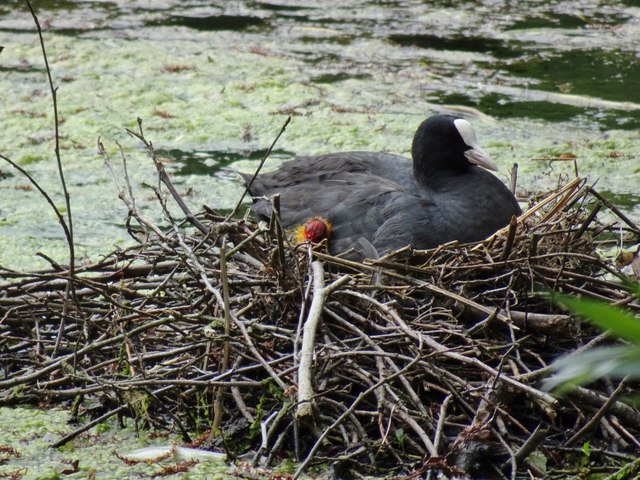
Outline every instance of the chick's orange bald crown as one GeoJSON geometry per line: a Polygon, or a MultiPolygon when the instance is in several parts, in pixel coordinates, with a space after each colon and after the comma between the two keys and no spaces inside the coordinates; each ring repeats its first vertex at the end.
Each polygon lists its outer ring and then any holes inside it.
{"type": "Polygon", "coordinates": [[[321,217],[313,217],[305,222],[305,224],[297,227],[296,229],[295,238],[296,243],[301,243],[306,241],[310,241],[313,243],[318,243],[325,239],[329,239],[331,230],[331,224],[325,219],[321,217]]]}

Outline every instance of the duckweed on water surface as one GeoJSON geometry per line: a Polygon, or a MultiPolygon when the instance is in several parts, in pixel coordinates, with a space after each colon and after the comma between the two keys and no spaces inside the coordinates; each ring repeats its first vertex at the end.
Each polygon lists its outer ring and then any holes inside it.
{"type": "MultiPolygon", "coordinates": [[[[635,189],[640,181],[636,155],[638,111],[634,89],[623,87],[636,77],[633,63],[637,50],[639,9],[614,1],[596,6],[589,2],[574,2],[569,10],[561,4],[521,2],[504,10],[488,1],[476,6],[411,1],[397,7],[358,2],[357,9],[347,1],[333,7],[330,17],[320,6],[293,2],[270,6],[230,4],[203,11],[197,2],[166,2],[154,9],[145,2],[110,4],[55,3],[39,6],[54,81],[57,86],[61,124],[61,149],[71,196],[79,255],[94,256],[129,241],[122,227],[127,208],[117,200],[114,183],[96,151],[99,136],[114,160],[119,160],[118,141],[129,157],[129,169],[140,206],[161,222],[149,185],[155,183],[155,170],[139,144],[124,133],[141,117],[147,134],[158,150],[183,152],[178,159],[168,155],[167,165],[194,211],[203,203],[219,209],[230,208],[242,192],[233,169],[253,170],[256,161],[222,165],[226,156],[251,157],[267,148],[289,114],[294,118],[278,145],[279,153],[267,168],[292,155],[358,149],[409,154],[412,133],[424,117],[454,103],[492,116],[471,116],[481,140],[499,164],[504,179],[513,161],[520,166],[519,185],[526,191],[556,183],[544,162],[531,160],[567,150],[578,156],[582,173],[599,179],[600,188],[621,196],[635,189]],[[189,167],[205,158],[212,171],[189,167]],[[614,103],[587,107],[590,98],[614,103]],[[582,61],[584,51],[589,51],[589,62],[582,61]]],[[[0,45],[6,47],[0,56],[0,89],[10,93],[0,112],[5,120],[0,136],[1,153],[26,166],[59,204],[63,204],[53,156],[51,103],[38,41],[31,19],[21,1],[10,0],[0,10],[0,45]]],[[[21,268],[44,267],[46,262],[34,255],[38,249],[64,263],[67,249],[54,216],[24,178],[2,164],[0,207],[0,265],[21,268]]],[[[554,164],[553,173],[565,168],[554,164]]]]}
{"type": "MultiPolygon", "coordinates": [[[[74,430],[75,426],[70,423],[69,413],[62,409],[0,408],[0,447],[5,452],[0,455],[6,462],[0,462],[0,476],[8,476],[16,472],[22,480],[36,480],[67,478],[72,479],[94,478],[98,479],[151,478],[160,472],[162,468],[177,463],[169,460],[153,464],[139,463],[128,465],[114,454],[123,455],[142,447],[157,445],[169,445],[178,438],[162,434],[158,436],[143,430],[136,433],[132,421],[126,420],[126,428],[119,428],[115,419],[99,425],[60,448],[52,449],[48,445],[74,430]],[[72,464],[78,461],[77,472],[72,464]]],[[[200,462],[188,469],[187,473],[176,474],[161,477],[170,480],[174,479],[205,478],[218,479],[229,478],[225,474],[229,467],[220,462],[200,462]]]]}

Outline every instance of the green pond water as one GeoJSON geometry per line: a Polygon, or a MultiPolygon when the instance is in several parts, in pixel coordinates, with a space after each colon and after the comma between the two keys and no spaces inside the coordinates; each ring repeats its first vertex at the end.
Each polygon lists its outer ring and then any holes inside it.
{"type": "Polygon", "coordinates": [[[142,430],[136,431],[133,421],[124,419],[121,425],[114,418],[87,431],[60,448],[49,448],[49,445],[76,428],[68,412],[61,409],[42,410],[27,408],[0,408],[0,478],[17,478],[25,480],[88,479],[129,479],[162,478],[170,480],[177,479],[228,479],[232,470],[220,459],[210,459],[197,461],[184,472],[166,475],[163,469],[173,468],[181,462],[184,458],[169,458],[162,461],[133,463],[122,460],[135,458],[132,454],[142,447],[169,446],[182,443],[177,436],[142,430]]]}
{"type": "MultiPolygon", "coordinates": [[[[640,166],[637,129],[640,124],[640,8],[632,2],[614,1],[548,2],[346,1],[321,4],[309,1],[138,1],[42,1],[37,5],[58,97],[62,157],[72,205],[78,256],[88,260],[130,242],[123,227],[127,207],[118,200],[115,184],[96,148],[100,137],[122,176],[119,143],[127,155],[132,185],[143,210],[163,223],[151,186],[157,183],[153,165],[139,142],[124,132],[142,117],[145,133],[164,157],[176,184],[194,210],[205,204],[218,209],[230,209],[242,193],[235,169],[251,172],[289,114],[293,119],[266,168],[294,155],[355,149],[386,150],[408,155],[414,129],[426,115],[451,109],[471,119],[485,148],[495,157],[504,180],[513,162],[518,162],[520,194],[555,186],[558,173],[572,173],[573,165],[538,160],[564,153],[577,154],[580,171],[636,218],[640,210],[640,166]]],[[[54,156],[52,105],[40,48],[32,20],[22,1],[6,0],[0,6],[0,116],[0,152],[27,169],[60,207],[64,207],[54,156]]],[[[51,209],[24,177],[2,162],[0,188],[0,265],[21,270],[48,266],[37,254],[39,250],[63,264],[68,258],[64,235],[51,209]]]]}
{"type": "MultiPolygon", "coordinates": [[[[73,214],[77,253],[82,260],[94,260],[116,247],[131,244],[124,227],[127,208],[117,197],[116,185],[96,146],[100,137],[121,177],[123,173],[119,144],[125,154],[132,186],[141,209],[162,225],[162,215],[151,187],[157,184],[155,169],[141,143],[124,132],[142,118],[145,132],[165,161],[176,185],[194,211],[204,204],[222,210],[233,208],[243,191],[235,171],[252,171],[290,114],[293,118],[266,165],[268,169],[297,154],[315,154],[344,150],[384,150],[408,155],[414,130],[427,115],[442,111],[453,111],[472,120],[482,144],[500,166],[499,176],[506,181],[513,162],[519,164],[518,187],[520,195],[555,187],[559,175],[573,175],[574,163],[547,161],[565,152],[577,155],[579,170],[635,220],[640,222],[640,8],[635,1],[447,1],[342,1],[280,0],[219,2],[164,0],[75,1],[52,0],[36,2],[58,98],[60,121],[60,148],[73,214]]],[[[27,169],[64,212],[64,203],[55,161],[51,99],[39,43],[31,16],[21,0],[2,0],[0,14],[0,153],[27,169]]],[[[63,233],[51,208],[23,176],[0,160],[0,267],[25,270],[49,266],[36,252],[42,252],[63,264],[69,259],[63,233]]],[[[55,430],[26,433],[29,441],[45,442],[67,428],[62,413],[47,412],[55,430]]],[[[36,478],[55,478],[29,449],[19,462],[30,462],[36,478]]],[[[3,409],[1,418],[22,418],[24,411],[3,409]]],[[[13,444],[4,430],[0,444],[13,444]]],[[[43,459],[60,454],[43,449],[43,459]]],[[[52,471],[60,471],[60,457],[52,471]]]]}

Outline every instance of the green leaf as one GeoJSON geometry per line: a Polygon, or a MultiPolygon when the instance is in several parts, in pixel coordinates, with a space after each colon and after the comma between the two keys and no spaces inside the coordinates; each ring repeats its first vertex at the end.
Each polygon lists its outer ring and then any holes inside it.
{"type": "MultiPolygon", "coordinates": [[[[640,319],[622,307],[591,299],[577,298],[566,295],[551,294],[556,303],[563,305],[569,310],[602,329],[609,331],[614,335],[632,343],[632,345],[620,345],[611,347],[597,348],[580,353],[567,355],[554,362],[552,366],[557,373],[553,376],[545,380],[542,388],[548,391],[553,390],[558,394],[564,393],[580,385],[585,384],[603,377],[640,379],[640,319]]],[[[636,296],[640,296],[640,287],[627,285],[628,289],[636,296]]]]}
{"type": "Polygon", "coordinates": [[[609,330],[615,335],[631,342],[640,346],[640,320],[630,313],[626,311],[621,307],[612,305],[595,300],[589,299],[578,299],[564,295],[554,295],[554,299],[559,303],[565,306],[574,313],[582,317],[591,323],[605,330],[609,330]]]}
{"type": "Polygon", "coordinates": [[[587,441],[583,443],[582,450],[585,456],[588,458],[590,457],[590,453],[591,451],[590,447],[590,443],[591,442],[587,441]]]}
{"type": "Polygon", "coordinates": [[[539,450],[534,450],[527,458],[527,464],[530,464],[536,467],[541,472],[546,473],[548,469],[547,463],[547,459],[544,453],[539,450]]]}
{"type": "Polygon", "coordinates": [[[554,362],[552,366],[557,373],[543,382],[542,389],[546,391],[553,391],[558,394],[562,394],[580,385],[585,384],[603,377],[640,379],[640,347],[633,345],[622,345],[624,346],[603,347],[565,356],[554,362]]]}

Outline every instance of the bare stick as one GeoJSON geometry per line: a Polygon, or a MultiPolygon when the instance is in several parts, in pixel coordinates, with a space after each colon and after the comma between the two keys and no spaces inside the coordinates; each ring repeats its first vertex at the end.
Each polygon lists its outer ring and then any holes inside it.
{"type": "Polygon", "coordinates": [[[438,455],[438,451],[440,444],[442,436],[444,424],[446,417],[447,410],[449,403],[453,400],[453,395],[449,393],[445,398],[441,404],[433,443],[435,452],[435,455],[438,455]]]}
{"type": "Polygon", "coordinates": [[[262,168],[266,160],[269,156],[271,154],[272,150],[282,134],[283,134],[291,120],[291,116],[288,116],[280,130],[267,151],[261,160],[253,176],[250,181],[246,184],[245,188],[238,202],[232,211],[228,215],[225,220],[225,222],[227,221],[235,215],[246,195],[249,192],[252,185],[262,168]]]}
{"type": "MultiPolygon", "coordinates": [[[[302,301],[300,307],[296,329],[296,333],[293,344],[293,365],[297,370],[299,367],[299,356],[298,351],[302,334],[302,330],[304,323],[304,316],[307,309],[307,302],[308,302],[313,283],[312,278],[313,273],[311,268],[309,268],[308,279],[306,286],[302,295],[302,301]]],[[[294,448],[296,462],[300,460],[300,449],[299,426],[298,422],[293,422],[294,448]]],[[[308,264],[310,266],[312,262],[311,244],[307,246],[308,264]]]]}
{"type": "Polygon", "coordinates": [[[298,405],[296,415],[297,419],[311,415],[313,406],[312,401],[314,394],[312,379],[312,372],[315,340],[316,333],[324,307],[325,301],[332,291],[338,288],[351,278],[346,275],[341,277],[328,286],[324,287],[324,271],[323,264],[319,261],[312,262],[314,290],[311,304],[308,316],[303,328],[302,345],[300,352],[300,361],[298,369],[298,405]]]}
{"type": "Polygon", "coordinates": [[[284,248],[285,236],[282,228],[280,212],[280,195],[276,194],[271,198],[272,206],[271,227],[276,229],[275,230],[277,242],[278,257],[278,267],[276,270],[278,274],[278,277],[283,289],[286,289],[285,272],[285,255],[284,248]]]}
{"type": "Polygon", "coordinates": [[[298,468],[294,474],[293,479],[297,480],[313,457],[315,452],[329,434],[349,416],[354,412],[361,401],[378,388],[383,385],[389,383],[396,378],[412,368],[422,357],[418,356],[399,371],[387,377],[381,379],[366,390],[360,393],[356,399],[352,403],[349,408],[344,411],[319,437],[305,459],[298,468]]]}
{"type": "Polygon", "coordinates": [[[515,196],[516,191],[517,179],[518,167],[518,163],[514,163],[510,174],[510,180],[509,187],[513,195],[514,194],[515,196]]]}
{"type": "Polygon", "coordinates": [[[232,319],[237,327],[239,328],[249,348],[254,356],[277,384],[284,392],[287,388],[287,385],[280,377],[259,352],[255,346],[244,323],[233,315],[232,314],[232,319]]]}
{"type": "Polygon", "coordinates": [[[67,212],[68,229],[65,229],[69,250],[69,275],[72,280],[74,276],[75,254],[73,236],[73,224],[71,210],[70,196],[67,189],[60,153],[59,140],[59,121],[57,103],[57,87],[54,87],[44,41],[40,24],[37,16],[31,4],[30,0],[25,0],[35,23],[38,33],[50,89],[52,97],[54,120],[55,146],[55,153],[59,176],[64,195],[67,212]]]}
{"type": "Polygon", "coordinates": [[[538,446],[547,436],[548,428],[543,428],[540,423],[533,432],[527,439],[523,445],[515,452],[513,456],[517,462],[524,461],[538,446]]]}
{"type": "Polygon", "coordinates": [[[157,171],[159,178],[165,185],[180,208],[185,215],[187,220],[190,223],[204,234],[207,235],[210,230],[202,224],[191,211],[175,188],[169,176],[166,172],[164,165],[155,152],[155,150],[152,143],[145,138],[142,126],[142,119],[138,117],[137,121],[139,128],[139,132],[135,132],[129,129],[126,129],[127,133],[139,139],[145,146],[150,154],[157,171]]]}
{"type": "Polygon", "coordinates": [[[413,430],[423,442],[425,447],[431,456],[438,455],[435,447],[431,440],[426,433],[420,426],[416,420],[406,411],[404,406],[400,405],[396,410],[396,415],[398,415],[406,424],[410,426],[413,430]]]}
{"type": "Polygon", "coordinates": [[[0,158],[4,160],[17,170],[30,181],[30,182],[38,191],[52,208],[63,230],[68,242],[72,242],[72,235],[62,214],[51,198],[48,194],[27,171],[4,155],[0,154],[0,158]]]}
{"type": "MultiPolygon", "coordinates": [[[[68,313],[68,300],[73,299],[77,303],[75,292],[75,287],[73,280],[75,277],[75,253],[72,212],[69,192],[68,192],[61,160],[60,149],[59,121],[57,103],[57,87],[54,87],[44,41],[40,24],[37,16],[29,0],[25,0],[36,26],[38,34],[52,99],[52,105],[54,117],[54,137],[55,145],[54,149],[59,177],[64,196],[67,213],[66,225],[63,225],[68,246],[69,252],[69,282],[66,287],[65,294],[66,301],[64,305],[54,349],[54,355],[58,350],[68,313]]],[[[58,215],[59,221],[64,217],[58,215]]],[[[59,213],[56,206],[55,210],[59,213]]]]}
{"type": "Polygon", "coordinates": [[[72,432],[66,435],[59,440],[49,445],[50,448],[58,448],[64,445],[68,442],[82,433],[88,430],[94,426],[102,423],[114,415],[125,411],[129,408],[129,404],[125,404],[118,407],[95,419],[83,425],[72,432]]]}
{"type": "Polygon", "coordinates": [[[622,393],[627,383],[627,376],[619,383],[617,387],[607,400],[590,420],[578,431],[569,439],[564,444],[565,447],[571,447],[600,421],[600,420],[611,408],[615,404],[617,399],[622,393]]]}
{"type": "Polygon", "coordinates": [[[145,230],[149,229],[153,231],[156,236],[160,239],[165,239],[165,236],[158,226],[141,213],[137,207],[128,178],[126,166],[126,157],[122,148],[118,143],[125,170],[125,181],[127,185],[128,196],[121,184],[118,176],[107,152],[102,142],[98,138],[98,150],[103,158],[105,164],[113,176],[118,192],[118,196],[125,204],[131,213],[145,230]]]}
{"type": "Polygon", "coordinates": [[[622,220],[632,229],[635,233],[640,235],[640,227],[636,223],[631,220],[622,212],[614,205],[594,189],[591,187],[589,187],[589,192],[597,198],[603,203],[622,220]]]}
{"type": "MultiPolygon", "coordinates": [[[[223,237],[220,249],[220,269],[223,297],[224,319],[224,330],[225,338],[223,346],[223,353],[220,371],[225,372],[228,368],[230,349],[229,339],[231,331],[231,322],[228,279],[227,274],[227,265],[225,252],[226,248],[226,237],[223,237]]],[[[214,415],[212,431],[218,431],[222,422],[222,399],[224,392],[224,387],[219,387],[216,391],[214,403],[214,415]]]]}
{"type": "Polygon", "coordinates": [[[514,214],[511,219],[509,224],[509,228],[507,236],[507,240],[506,240],[501,258],[501,261],[506,261],[509,257],[509,253],[510,255],[514,243],[518,222],[517,218],[514,214]]]}

